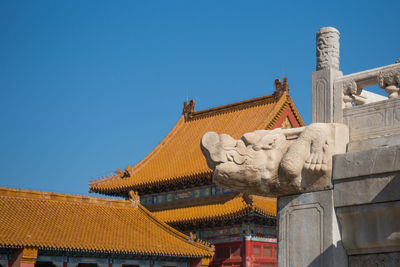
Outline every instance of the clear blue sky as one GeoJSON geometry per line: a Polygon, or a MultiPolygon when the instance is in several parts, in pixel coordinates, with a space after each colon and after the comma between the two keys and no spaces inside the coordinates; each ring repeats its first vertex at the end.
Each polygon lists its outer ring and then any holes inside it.
{"type": "Polygon", "coordinates": [[[400,23],[399,19],[400,1],[190,1],[13,1],[0,1],[0,186],[83,194],[87,194],[89,179],[107,174],[120,167],[136,163],[151,151],[171,129],[181,115],[183,103],[187,96],[196,100],[196,110],[198,110],[273,93],[273,80],[288,75],[292,97],[306,123],[310,123],[311,103],[311,73],[315,68],[315,34],[320,27],[331,26],[338,28],[341,33],[341,68],[344,74],[394,63],[400,55],[400,23]]]}

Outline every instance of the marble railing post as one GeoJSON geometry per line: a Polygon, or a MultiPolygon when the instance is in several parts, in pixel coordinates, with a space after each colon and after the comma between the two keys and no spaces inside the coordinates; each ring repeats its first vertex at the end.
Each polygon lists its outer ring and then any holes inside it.
{"type": "Polygon", "coordinates": [[[341,118],[340,114],[336,114],[337,112],[342,113],[342,92],[335,91],[333,85],[334,80],[342,75],[342,73],[339,69],[339,32],[337,29],[330,27],[326,27],[319,30],[316,37],[316,48],[317,62],[316,71],[312,73],[312,122],[321,122],[326,123],[337,122],[341,123],[341,118]]]}

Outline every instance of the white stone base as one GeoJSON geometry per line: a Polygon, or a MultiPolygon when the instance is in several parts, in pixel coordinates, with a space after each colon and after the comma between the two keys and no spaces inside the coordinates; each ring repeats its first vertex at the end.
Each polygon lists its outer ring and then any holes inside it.
{"type": "Polygon", "coordinates": [[[333,196],[333,190],[328,190],[324,191],[320,191],[278,198],[279,235],[278,242],[278,267],[304,266],[319,266],[324,267],[347,266],[347,256],[341,243],[338,222],[334,211],[333,196]]]}

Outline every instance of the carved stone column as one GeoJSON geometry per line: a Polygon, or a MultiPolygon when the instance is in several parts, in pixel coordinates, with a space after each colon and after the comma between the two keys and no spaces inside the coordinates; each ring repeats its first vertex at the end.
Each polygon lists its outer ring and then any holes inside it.
{"type": "Polygon", "coordinates": [[[312,122],[323,122],[327,123],[334,122],[342,122],[334,119],[335,110],[342,109],[342,96],[341,92],[335,92],[333,88],[333,81],[338,77],[342,76],[342,73],[339,69],[339,31],[332,27],[326,27],[319,30],[316,37],[316,51],[317,59],[316,72],[312,72],[312,122]]]}

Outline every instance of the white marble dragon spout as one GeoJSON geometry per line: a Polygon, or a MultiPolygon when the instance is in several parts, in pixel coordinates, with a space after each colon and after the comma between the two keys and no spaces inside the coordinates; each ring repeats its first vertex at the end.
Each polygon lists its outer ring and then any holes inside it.
{"type": "Polygon", "coordinates": [[[330,123],[314,123],[305,127],[290,129],[261,130],[244,134],[238,141],[228,135],[209,132],[204,135],[201,141],[201,147],[210,168],[214,170],[213,179],[218,184],[242,192],[266,196],[282,196],[331,188],[331,174],[332,158],[333,154],[345,153],[349,137],[348,127],[342,124],[330,123]]]}

